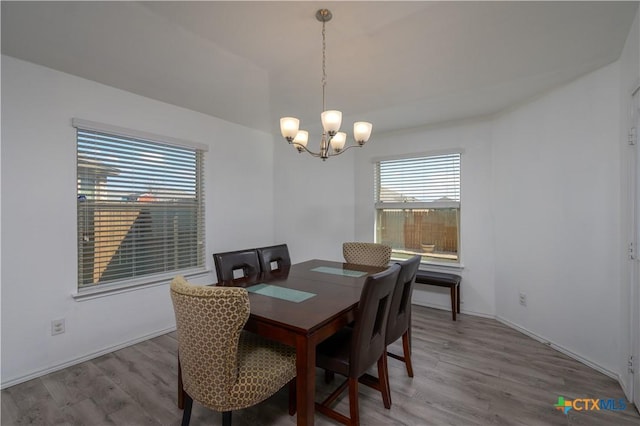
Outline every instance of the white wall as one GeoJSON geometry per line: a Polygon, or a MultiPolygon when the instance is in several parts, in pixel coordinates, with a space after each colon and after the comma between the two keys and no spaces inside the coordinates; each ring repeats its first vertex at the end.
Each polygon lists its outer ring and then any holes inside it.
{"type": "MultiPolygon", "coordinates": [[[[354,207],[353,202],[354,182],[353,149],[325,161],[312,157],[306,153],[299,153],[283,139],[275,141],[274,196],[276,213],[275,218],[275,241],[289,244],[291,256],[294,263],[315,258],[342,261],[342,242],[354,239],[354,207]]],[[[319,150],[320,131],[310,132],[309,149],[319,150]]]]}
{"type": "Polygon", "coordinates": [[[494,121],[493,142],[493,203],[496,267],[496,313],[499,318],[542,338],[612,373],[619,372],[620,286],[619,260],[622,255],[620,240],[620,143],[619,120],[620,112],[619,63],[616,62],[505,113],[494,121]],[[527,307],[519,306],[519,291],[526,294],[527,307]]]}
{"type": "MultiPolygon", "coordinates": [[[[274,242],[273,159],[273,136],[210,117],[8,57],[2,56],[2,63],[2,289],[2,386],[40,374],[50,369],[90,356],[103,350],[164,331],[175,325],[167,284],[80,302],[70,297],[76,286],[76,173],[75,132],[71,125],[71,118],[76,117],[202,143],[210,147],[206,157],[206,259],[208,268],[212,269],[211,252],[269,244],[274,242]],[[66,334],[50,336],[50,321],[58,318],[66,318],[66,334]]],[[[214,275],[210,273],[201,282],[215,282],[214,275]]]]}
{"type": "MultiPolygon", "coordinates": [[[[492,241],[493,229],[491,206],[492,193],[491,182],[491,120],[478,120],[474,121],[459,122],[375,136],[363,151],[357,152],[355,185],[356,215],[355,234],[356,240],[373,241],[375,218],[373,185],[374,179],[374,166],[372,159],[383,156],[435,152],[448,149],[462,149],[461,204],[461,261],[464,267],[461,272],[463,279],[461,294],[463,312],[492,316],[495,312],[494,299],[494,257],[492,241]]],[[[448,289],[430,286],[415,285],[413,303],[450,309],[451,303],[448,289]]]]}
{"type": "MultiPolygon", "coordinates": [[[[356,239],[372,240],[374,226],[372,157],[463,148],[461,240],[463,312],[492,316],[540,339],[602,371],[625,382],[629,335],[627,302],[629,282],[623,279],[621,261],[624,257],[622,184],[625,136],[620,132],[620,117],[627,113],[621,109],[621,72],[624,86],[638,81],[638,32],[636,19],[625,51],[628,57],[486,120],[458,122],[378,136],[356,159],[356,239]],[[527,294],[527,308],[519,305],[519,292],[527,294]]],[[[450,309],[448,290],[417,285],[413,303],[450,309]]]]}
{"type": "MultiPolygon", "coordinates": [[[[623,237],[621,242],[623,253],[628,249],[629,239],[633,233],[632,198],[629,194],[630,182],[634,174],[629,161],[637,147],[633,148],[628,145],[626,137],[630,128],[637,125],[634,121],[634,108],[631,102],[631,96],[640,84],[640,36],[639,11],[636,15],[620,58],[621,73],[620,84],[621,97],[620,102],[620,132],[621,190],[621,233],[623,237]]],[[[626,255],[620,258],[621,276],[621,289],[620,296],[621,300],[620,313],[620,368],[621,383],[627,396],[631,398],[631,382],[632,376],[626,368],[628,358],[631,353],[632,332],[638,340],[640,323],[631,328],[631,305],[634,297],[639,297],[640,284],[635,282],[636,289],[634,294],[631,287],[631,269],[633,265],[626,255]]],[[[635,391],[640,395],[640,388],[635,391]]]]}

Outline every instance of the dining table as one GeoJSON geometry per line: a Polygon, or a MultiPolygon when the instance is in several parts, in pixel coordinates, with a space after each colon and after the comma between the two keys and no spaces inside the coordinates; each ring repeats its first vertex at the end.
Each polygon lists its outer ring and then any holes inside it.
{"type": "MultiPolygon", "coordinates": [[[[248,290],[250,309],[250,316],[245,326],[246,330],[296,348],[297,390],[296,394],[297,414],[297,425],[313,425],[315,410],[316,346],[321,342],[354,320],[362,289],[368,276],[385,270],[386,268],[315,259],[288,266],[271,272],[263,272],[236,280],[220,282],[216,285],[242,287],[248,290]]],[[[181,377],[179,375],[179,407],[183,407],[182,398],[181,377]]]]}

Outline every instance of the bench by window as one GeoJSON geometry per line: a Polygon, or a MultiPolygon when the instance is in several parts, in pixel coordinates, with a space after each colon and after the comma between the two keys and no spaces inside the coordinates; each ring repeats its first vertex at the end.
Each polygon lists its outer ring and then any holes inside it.
{"type": "Polygon", "coordinates": [[[152,282],[153,278],[178,271],[204,269],[204,196],[203,173],[204,148],[160,136],[74,119],[72,124],[77,130],[77,203],[78,293],[100,286],[120,288],[152,282]]]}
{"type": "Polygon", "coordinates": [[[454,263],[460,263],[460,190],[461,156],[460,151],[433,155],[426,154],[400,158],[382,159],[375,161],[375,188],[376,228],[375,241],[392,247],[393,258],[405,259],[417,254],[422,256],[423,261],[454,263]]]}

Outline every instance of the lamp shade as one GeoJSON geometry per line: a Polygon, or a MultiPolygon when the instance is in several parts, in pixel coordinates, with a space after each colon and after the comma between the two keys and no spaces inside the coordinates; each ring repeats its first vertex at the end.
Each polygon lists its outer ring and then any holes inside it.
{"type": "Polygon", "coordinates": [[[293,141],[294,144],[298,144],[306,147],[307,146],[308,138],[308,131],[303,130],[299,130],[301,131],[298,131],[293,141]]]}
{"type": "Polygon", "coordinates": [[[330,142],[331,146],[335,152],[339,152],[343,150],[346,140],[346,133],[342,132],[337,132],[332,138],[330,142]]]}
{"type": "Polygon", "coordinates": [[[321,117],[322,124],[324,131],[330,134],[334,134],[339,131],[341,124],[342,119],[342,115],[341,111],[333,110],[330,110],[322,112],[321,117]]]}
{"type": "Polygon", "coordinates": [[[299,119],[292,117],[284,117],[280,119],[280,125],[282,136],[290,142],[294,139],[298,132],[299,124],[299,119]]]}
{"type": "Polygon", "coordinates": [[[361,145],[368,141],[370,137],[372,130],[372,123],[366,122],[354,122],[354,139],[361,145]]]}

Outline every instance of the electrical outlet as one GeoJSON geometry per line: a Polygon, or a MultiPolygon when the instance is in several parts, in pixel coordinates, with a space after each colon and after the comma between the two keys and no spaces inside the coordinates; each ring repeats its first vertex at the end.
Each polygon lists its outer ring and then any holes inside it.
{"type": "Polygon", "coordinates": [[[54,320],[51,321],[51,335],[55,335],[64,333],[65,331],[65,320],[63,317],[62,319],[58,319],[54,320]]]}
{"type": "Polygon", "coordinates": [[[526,294],[525,294],[521,292],[519,294],[519,301],[520,305],[525,306],[527,305],[526,294]]]}

